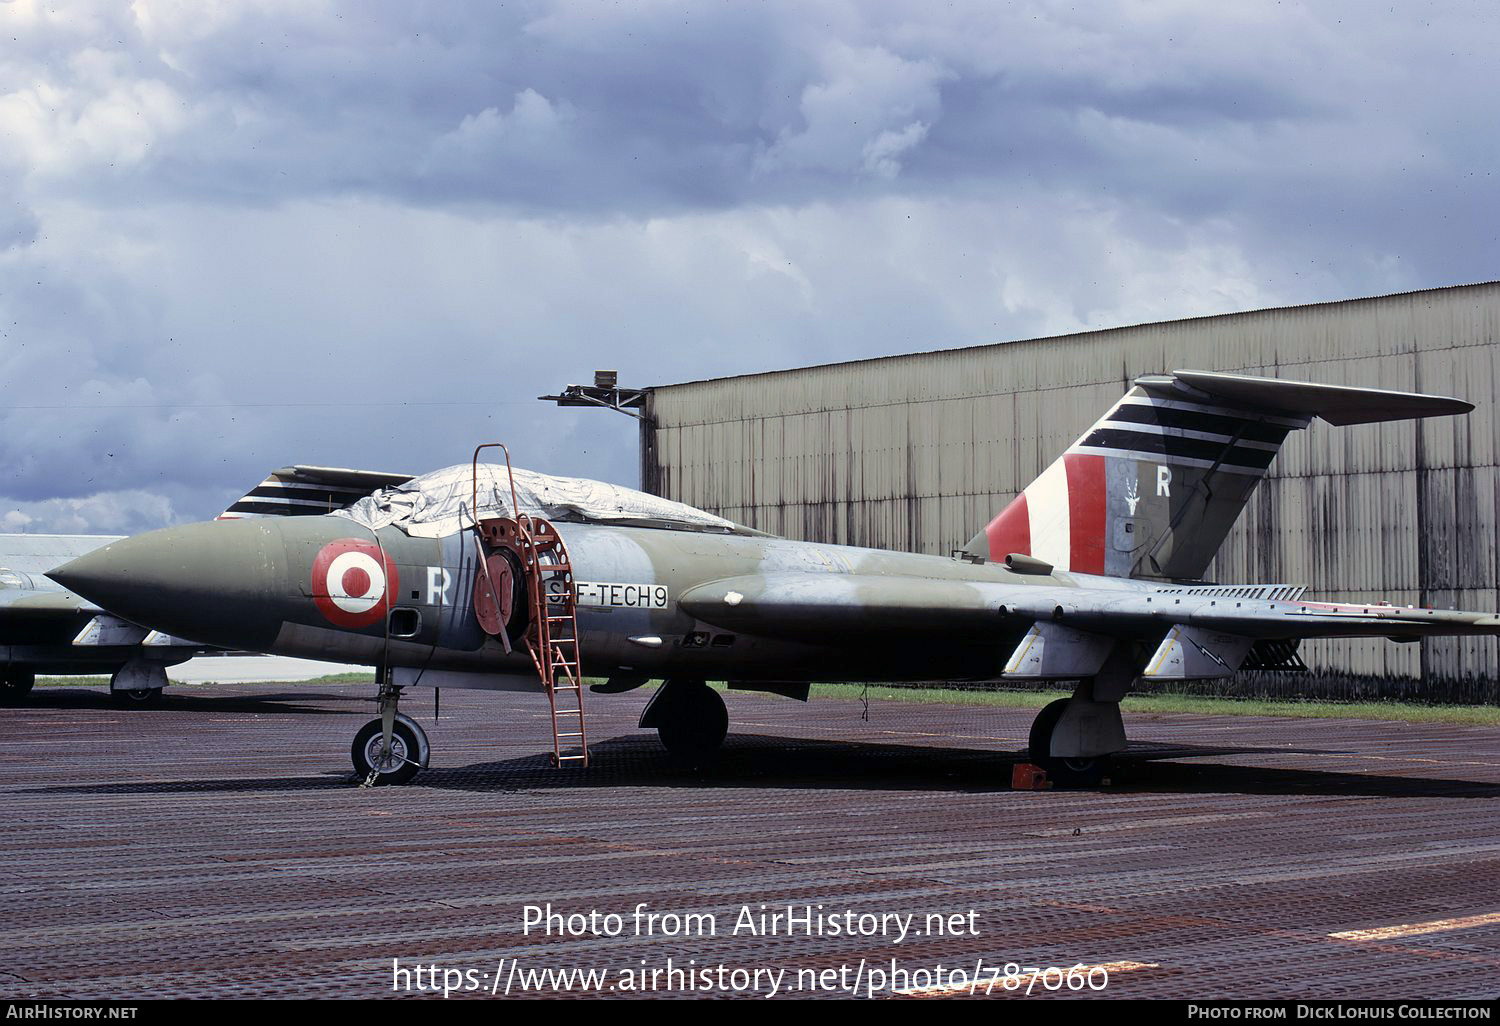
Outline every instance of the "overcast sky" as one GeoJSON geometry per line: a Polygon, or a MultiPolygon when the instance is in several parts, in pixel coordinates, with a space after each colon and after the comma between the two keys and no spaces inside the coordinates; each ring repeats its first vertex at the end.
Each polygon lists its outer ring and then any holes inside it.
{"type": "Polygon", "coordinates": [[[582,2],[435,3],[367,0],[0,0],[0,530],[129,532],[213,516],[274,468],[294,462],[414,472],[465,461],[477,440],[504,439],[530,468],[636,484],[634,422],[605,412],[560,410],[533,398],[609,366],[641,385],[1499,278],[1500,8],[1493,1],[1428,4],[1205,2],[582,2]]]}

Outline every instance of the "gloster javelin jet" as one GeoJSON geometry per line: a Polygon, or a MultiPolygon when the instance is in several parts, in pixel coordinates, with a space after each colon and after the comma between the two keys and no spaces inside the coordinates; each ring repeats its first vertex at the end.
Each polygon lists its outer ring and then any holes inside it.
{"type": "Polygon", "coordinates": [[[1296,646],[1305,638],[1368,636],[1408,642],[1429,635],[1500,634],[1496,615],[1388,605],[1304,601],[1298,584],[1207,584],[1204,571],[1287,436],[1317,418],[1344,425],[1467,413],[1473,406],[1451,398],[1196,371],[1145,376],[966,545],[949,557],[796,541],[770,536],[696,509],[628,489],[520,471],[478,461],[418,478],[295,466],[277,472],[215,522],[175,527],[111,543],[52,572],[54,580],[131,623],[206,645],[376,666],[380,713],[353,740],[354,767],[370,784],[404,782],[429,762],[428,737],[397,705],[404,689],[415,686],[534,690],[546,696],[553,709],[553,757],[561,764],[587,764],[582,677],[607,678],[592,690],[615,694],[661,679],[641,718],[673,754],[701,761],[719,747],[727,731],[726,709],[710,680],[806,700],[810,681],[1077,681],[1072,696],[1044,707],[1030,729],[1030,757],[1060,782],[1091,783],[1127,742],[1118,703],[1133,687],[1299,665],[1296,646]]]}

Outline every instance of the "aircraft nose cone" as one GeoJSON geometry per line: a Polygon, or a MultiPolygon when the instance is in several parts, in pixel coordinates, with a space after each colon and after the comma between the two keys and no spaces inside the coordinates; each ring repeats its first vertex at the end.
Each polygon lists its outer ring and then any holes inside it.
{"type": "Polygon", "coordinates": [[[285,558],[275,523],[253,520],[200,523],[165,529],[116,541],[51,571],[47,576],[67,589],[132,622],[198,642],[235,648],[267,648],[282,619],[268,602],[285,558]]]}

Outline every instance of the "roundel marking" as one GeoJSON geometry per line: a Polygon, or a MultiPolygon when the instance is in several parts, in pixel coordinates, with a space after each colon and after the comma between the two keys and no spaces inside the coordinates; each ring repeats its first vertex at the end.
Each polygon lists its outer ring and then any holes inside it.
{"type": "Polygon", "coordinates": [[[399,590],[399,575],[395,566],[375,543],[355,539],[343,539],[326,544],[315,557],[311,575],[314,601],[326,619],[336,625],[346,627],[364,627],[379,622],[390,606],[390,596],[399,590]]]}

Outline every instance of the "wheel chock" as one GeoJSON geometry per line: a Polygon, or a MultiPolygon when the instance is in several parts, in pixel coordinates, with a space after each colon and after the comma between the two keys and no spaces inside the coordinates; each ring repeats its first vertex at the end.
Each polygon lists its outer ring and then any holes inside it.
{"type": "Polygon", "coordinates": [[[1012,790],[1045,790],[1051,788],[1052,784],[1047,778],[1046,771],[1040,767],[1027,763],[1018,763],[1013,766],[1012,785],[1012,790]]]}

